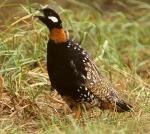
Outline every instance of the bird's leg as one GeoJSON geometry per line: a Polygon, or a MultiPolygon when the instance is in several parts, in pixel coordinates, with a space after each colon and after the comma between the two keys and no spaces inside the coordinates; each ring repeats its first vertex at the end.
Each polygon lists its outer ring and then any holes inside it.
{"type": "MultiPolygon", "coordinates": [[[[81,115],[82,111],[81,108],[81,104],[78,103],[74,101],[71,97],[67,96],[62,96],[63,99],[72,111],[72,112],[76,113],[75,114],[74,118],[77,119],[79,119],[81,115]]],[[[66,110],[63,111],[66,113],[66,110]]]]}
{"type": "Polygon", "coordinates": [[[64,108],[64,112],[65,116],[66,116],[68,112],[67,113],[68,109],[68,105],[66,104],[65,103],[63,110],[64,108]]]}
{"type": "Polygon", "coordinates": [[[76,107],[75,115],[75,119],[79,120],[82,112],[80,104],[79,103],[76,107]]]}

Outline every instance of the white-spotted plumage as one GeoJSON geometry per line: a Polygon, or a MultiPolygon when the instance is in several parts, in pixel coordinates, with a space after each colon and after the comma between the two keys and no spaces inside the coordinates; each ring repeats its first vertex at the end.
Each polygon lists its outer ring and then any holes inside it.
{"type": "Polygon", "coordinates": [[[85,64],[85,60],[81,60],[84,62],[85,64]]]}
{"type": "Polygon", "coordinates": [[[75,46],[72,48],[75,50],[78,48],[75,46]]]}
{"type": "Polygon", "coordinates": [[[86,79],[86,78],[82,73],[81,76],[85,81],[86,79]]]}
{"type": "Polygon", "coordinates": [[[80,51],[80,48],[76,49],[79,51],[80,51]]]}
{"type": "MultiPolygon", "coordinates": [[[[82,62],[83,63],[79,66],[83,66],[84,68],[84,70],[82,71],[78,70],[81,78],[84,80],[84,83],[82,83],[82,89],[80,85],[80,90],[77,90],[77,91],[79,94],[81,100],[86,102],[86,101],[92,104],[93,105],[98,105],[96,106],[106,109],[101,105],[109,102],[110,105],[116,103],[115,101],[119,100],[119,98],[115,89],[111,83],[99,72],[95,64],[91,61],[89,56],[86,52],[86,51],[81,48],[78,44],[74,43],[70,44],[72,45],[69,47],[73,48],[71,50],[76,52],[81,57],[75,57],[78,59],[74,59],[75,61],[80,59],[82,62]],[[85,71],[86,73],[83,72],[85,71]]],[[[77,65],[80,63],[77,63],[76,66],[77,66],[76,68],[80,67],[77,65]]]]}
{"type": "Polygon", "coordinates": [[[85,86],[85,90],[87,91],[88,90],[85,86]]]}

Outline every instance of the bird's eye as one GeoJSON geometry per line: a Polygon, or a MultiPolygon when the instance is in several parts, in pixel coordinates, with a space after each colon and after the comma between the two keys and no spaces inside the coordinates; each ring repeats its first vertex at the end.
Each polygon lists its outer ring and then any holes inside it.
{"type": "Polygon", "coordinates": [[[58,20],[56,17],[52,16],[48,16],[48,20],[49,19],[53,22],[55,23],[59,21],[58,20]]]}

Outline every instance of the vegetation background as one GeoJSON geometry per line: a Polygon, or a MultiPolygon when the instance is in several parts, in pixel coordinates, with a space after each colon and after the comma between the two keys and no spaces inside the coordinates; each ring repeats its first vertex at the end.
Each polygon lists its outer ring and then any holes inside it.
{"type": "Polygon", "coordinates": [[[53,1],[51,0],[0,0],[0,134],[24,134],[28,133],[45,134],[81,134],[85,133],[90,134],[113,133],[126,134],[124,133],[137,134],[150,133],[150,48],[150,0],[57,0],[53,1]],[[119,94],[134,107],[133,112],[123,113],[115,113],[107,111],[103,112],[96,108],[89,112],[85,112],[80,120],[75,120],[70,112],[61,98],[56,92],[50,90],[50,83],[47,75],[46,64],[46,46],[48,38],[48,29],[32,16],[38,11],[34,10],[45,6],[45,4],[59,12],[63,20],[63,24],[66,31],[69,31],[71,38],[81,43],[81,46],[85,48],[90,54],[97,65],[118,89],[119,94]],[[67,115],[64,114],[65,109],[67,109],[67,115]]]}

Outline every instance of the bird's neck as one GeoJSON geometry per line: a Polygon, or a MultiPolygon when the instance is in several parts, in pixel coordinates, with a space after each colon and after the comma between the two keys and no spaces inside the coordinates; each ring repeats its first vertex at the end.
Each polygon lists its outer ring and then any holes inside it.
{"type": "Polygon", "coordinates": [[[50,30],[50,32],[49,39],[54,41],[56,43],[62,43],[67,42],[67,37],[65,32],[63,28],[54,28],[50,30]]]}

